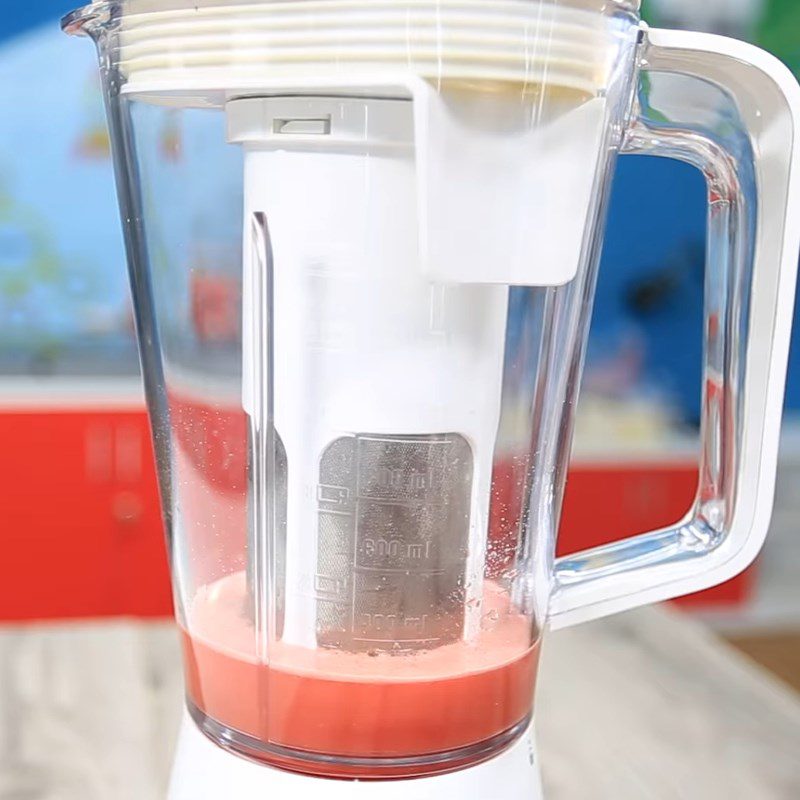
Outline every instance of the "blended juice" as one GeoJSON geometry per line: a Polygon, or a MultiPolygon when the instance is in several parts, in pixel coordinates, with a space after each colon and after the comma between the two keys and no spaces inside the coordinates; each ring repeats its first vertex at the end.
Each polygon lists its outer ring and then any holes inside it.
{"type": "Polygon", "coordinates": [[[343,759],[393,759],[428,755],[467,748],[490,740],[524,721],[531,712],[539,646],[530,644],[530,623],[523,615],[509,611],[507,597],[487,581],[484,595],[481,630],[472,642],[458,641],[426,651],[398,653],[382,652],[349,652],[333,649],[299,647],[278,640],[269,644],[269,664],[257,659],[256,637],[248,607],[246,576],[240,572],[202,589],[186,612],[191,632],[183,631],[188,697],[202,713],[225,726],[264,743],[264,759],[269,760],[270,745],[343,759]]]}

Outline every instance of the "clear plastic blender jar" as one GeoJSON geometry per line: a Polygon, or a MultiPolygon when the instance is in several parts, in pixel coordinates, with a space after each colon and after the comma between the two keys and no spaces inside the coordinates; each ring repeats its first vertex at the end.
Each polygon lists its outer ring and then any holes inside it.
{"type": "Polygon", "coordinates": [[[769,516],[798,239],[786,209],[796,209],[794,82],[760,51],[714,38],[645,30],[634,2],[599,0],[284,0],[280,2],[100,0],[66,18],[66,29],[92,35],[100,54],[183,646],[189,711],[210,738],[239,753],[288,769],[325,776],[381,778],[439,773],[485,760],[515,740],[530,724],[541,635],[548,620],[557,627],[717,583],[746,567],[761,545],[769,516]],[[710,199],[708,319],[702,484],[690,515],[675,527],[556,562],[554,551],[608,190],[616,156],[622,152],[649,152],[687,160],[706,172],[710,199]],[[663,74],[715,86],[714,103],[695,109],[663,74]]]}

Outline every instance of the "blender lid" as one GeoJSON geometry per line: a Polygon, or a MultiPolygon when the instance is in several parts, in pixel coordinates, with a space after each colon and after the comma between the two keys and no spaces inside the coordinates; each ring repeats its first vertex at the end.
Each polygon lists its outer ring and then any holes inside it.
{"type": "Polygon", "coordinates": [[[606,13],[615,10],[636,12],[641,0],[409,0],[123,0],[98,0],[64,18],[62,25],[66,31],[99,37],[113,32],[113,40],[105,42],[124,80],[126,93],[172,91],[226,92],[283,83],[301,82],[318,76],[409,73],[433,82],[467,81],[534,86],[546,84],[594,95],[606,85],[613,59],[614,24],[606,13]]]}

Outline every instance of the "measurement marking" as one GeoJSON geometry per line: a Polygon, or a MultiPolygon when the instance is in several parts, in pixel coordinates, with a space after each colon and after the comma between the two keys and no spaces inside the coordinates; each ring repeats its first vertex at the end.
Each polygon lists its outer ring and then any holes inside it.
{"type": "Polygon", "coordinates": [[[433,644],[441,640],[438,638],[411,639],[395,639],[397,638],[383,639],[367,638],[353,637],[353,641],[362,643],[401,644],[419,644],[424,643],[429,644],[433,644]]]}
{"type": "Polygon", "coordinates": [[[422,576],[440,576],[445,574],[445,570],[441,569],[437,570],[428,570],[401,568],[378,567],[362,566],[356,564],[355,572],[369,572],[385,574],[410,574],[422,576]]]}
{"type": "Polygon", "coordinates": [[[440,508],[445,508],[447,503],[438,503],[424,499],[399,499],[367,496],[360,496],[356,498],[357,502],[367,502],[372,505],[417,508],[421,507],[440,508]]]}
{"type": "MultiPolygon", "coordinates": [[[[361,487],[361,445],[357,436],[353,445],[353,465],[355,481],[354,491],[355,503],[352,529],[352,538],[353,554],[351,562],[354,568],[358,563],[358,556],[360,536],[360,509],[361,487]]],[[[356,631],[356,602],[357,598],[356,591],[356,580],[351,580],[350,585],[350,617],[349,632],[356,631]]]]}
{"type": "Polygon", "coordinates": [[[361,441],[397,444],[401,445],[412,444],[420,444],[428,446],[440,446],[452,444],[453,440],[449,438],[443,439],[438,439],[424,438],[416,439],[404,437],[393,438],[387,437],[364,436],[362,435],[357,438],[361,441]]]}
{"type": "Polygon", "coordinates": [[[317,498],[319,502],[335,503],[341,505],[348,504],[351,496],[350,490],[348,487],[326,484],[317,484],[317,498]]]}
{"type": "Polygon", "coordinates": [[[382,559],[400,559],[402,564],[430,562],[432,541],[407,543],[395,537],[389,539],[383,538],[375,539],[370,537],[364,539],[361,543],[361,548],[366,556],[371,559],[376,556],[382,559]]]}

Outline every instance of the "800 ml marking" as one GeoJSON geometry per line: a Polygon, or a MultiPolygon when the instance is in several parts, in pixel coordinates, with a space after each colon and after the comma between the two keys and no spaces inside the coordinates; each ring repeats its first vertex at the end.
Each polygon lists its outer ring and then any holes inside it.
{"type": "Polygon", "coordinates": [[[423,561],[429,559],[431,555],[431,542],[419,543],[407,543],[400,540],[395,540],[364,538],[363,543],[365,555],[369,557],[388,558],[399,558],[410,561],[423,561]]]}

